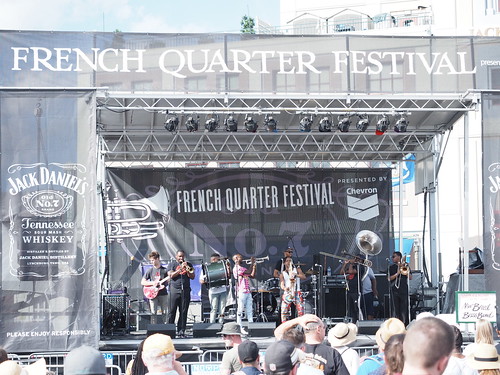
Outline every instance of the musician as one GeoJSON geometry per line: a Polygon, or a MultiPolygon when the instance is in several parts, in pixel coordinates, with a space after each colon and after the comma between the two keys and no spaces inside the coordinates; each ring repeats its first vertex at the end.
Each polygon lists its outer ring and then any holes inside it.
{"type": "MultiPolygon", "coordinates": [[[[248,322],[253,322],[253,304],[250,286],[250,278],[255,278],[256,268],[255,257],[251,257],[251,264],[248,269],[243,266],[243,259],[241,254],[235,254],[232,258],[235,264],[233,270],[233,275],[236,280],[237,313],[237,322],[241,328],[243,313],[245,310],[248,322]]],[[[242,333],[246,334],[242,327],[242,333]]]]}
{"type": "MultiPolygon", "coordinates": [[[[210,313],[210,323],[215,323],[217,318],[218,318],[219,323],[223,323],[224,311],[226,304],[228,292],[228,285],[212,286],[209,285],[208,291],[208,295],[211,308],[210,313]]],[[[204,267],[200,276],[200,283],[205,285],[208,281],[208,276],[204,267]]],[[[220,254],[214,253],[210,256],[210,261],[212,264],[221,262],[220,254]]],[[[224,262],[223,266],[227,268],[227,278],[229,279],[230,275],[229,262],[224,262]]]]}
{"type": "Polygon", "coordinates": [[[185,260],[185,251],[180,250],[175,254],[176,262],[171,262],[167,268],[170,279],[169,300],[168,323],[173,324],[175,321],[177,310],[179,310],[179,317],[177,323],[177,337],[185,337],[185,332],[187,321],[187,315],[190,302],[190,295],[191,289],[190,284],[190,280],[194,279],[195,275],[193,265],[185,260]]]}
{"type": "Polygon", "coordinates": [[[275,278],[279,278],[281,273],[284,269],[284,262],[287,257],[292,257],[293,253],[293,248],[289,247],[283,251],[283,256],[276,264],[273,273],[273,277],[275,278]]]}
{"type": "MultiPolygon", "coordinates": [[[[366,274],[362,278],[362,285],[361,302],[360,306],[362,313],[363,319],[370,320],[374,320],[374,299],[378,299],[378,294],[376,278],[372,268],[365,265],[366,270],[366,274]]],[[[364,254],[359,253],[356,258],[362,263],[365,258],[364,254]]]]}
{"type": "Polygon", "coordinates": [[[392,298],[392,303],[394,307],[394,316],[402,321],[405,325],[409,325],[409,291],[408,280],[413,279],[408,264],[402,261],[403,257],[401,252],[397,251],[393,253],[392,258],[393,263],[389,268],[389,274],[388,279],[391,285],[391,289],[390,290],[392,298]]]}
{"type": "Polygon", "coordinates": [[[303,272],[300,267],[294,267],[291,256],[287,256],[284,261],[283,271],[280,275],[280,286],[283,291],[281,306],[281,321],[283,322],[289,320],[291,316],[291,305],[294,304],[297,312],[297,316],[301,316],[304,315],[304,302],[300,287],[300,281],[306,279],[306,276],[303,272]]]}
{"type": "Polygon", "coordinates": [[[349,316],[354,324],[358,321],[360,309],[360,301],[362,286],[362,279],[366,272],[366,268],[361,264],[359,259],[355,257],[351,259],[345,260],[340,271],[346,276],[347,286],[347,316],[349,316]]]}
{"type": "Polygon", "coordinates": [[[167,312],[168,295],[166,286],[168,282],[167,275],[168,272],[166,268],[161,265],[159,252],[153,250],[148,256],[149,260],[152,265],[152,267],[146,271],[141,281],[141,285],[148,287],[155,287],[157,293],[156,297],[149,299],[149,303],[151,312],[151,323],[153,324],[166,322],[167,312]],[[157,316],[159,308],[161,313],[157,316]],[[162,283],[159,282],[164,279],[166,280],[162,283]]]}

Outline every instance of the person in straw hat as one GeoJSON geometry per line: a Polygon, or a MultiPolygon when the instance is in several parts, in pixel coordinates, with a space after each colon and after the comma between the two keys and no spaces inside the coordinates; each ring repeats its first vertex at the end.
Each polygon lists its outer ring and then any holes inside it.
{"type": "Polygon", "coordinates": [[[176,358],[180,357],[182,353],[176,351],[170,336],[163,334],[157,333],[150,336],[144,341],[142,353],[142,359],[148,370],[148,374],[163,375],[187,375],[180,362],[176,361],[176,358]]]}
{"type": "Polygon", "coordinates": [[[356,339],[358,328],[354,323],[342,323],[337,324],[328,331],[328,340],[331,346],[339,352],[350,374],[353,375],[357,372],[359,365],[359,354],[353,349],[348,346],[349,344],[353,343],[356,339]]]}
{"type": "Polygon", "coordinates": [[[480,343],[476,345],[474,352],[471,355],[467,357],[467,361],[470,367],[478,370],[480,375],[500,375],[500,358],[494,345],[489,344],[480,343]]]}
{"type": "Polygon", "coordinates": [[[380,353],[367,357],[360,365],[357,374],[360,375],[366,375],[381,368],[384,364],[384,353],[385,345],[391,336],[397,334],[401,334],[406,332],[405,326],[403,322],[396,318],[390,318],[385,321],[382,324],[375,334],[375,339],[380,353]]]}

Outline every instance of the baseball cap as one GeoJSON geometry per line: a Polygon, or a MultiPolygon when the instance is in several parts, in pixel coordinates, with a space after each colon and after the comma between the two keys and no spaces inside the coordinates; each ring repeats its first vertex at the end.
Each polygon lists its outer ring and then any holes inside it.
{"type": "Polygon", "coordinates": [[[167,355],[175,352],[175,348],[172,340],[170,336],[163,334],[157,333],[152,335],[151,335],[144,341],[143,348],[143,352],[148,352],[153,350],[157,350],[157,356],[167,355]]]}
{"type": "Polygon", "coordinates": [[[249,363],[253,362],[258,359],[259,354],[259,350],[257,345],[254,341],[246,340],[239,344],[237,348],[238,352],[238,356],[241,362],[245,363],[249,363]]]}
{"type": "Polygon", "coordinates": [[[84,345],[74,349],[69,352],[64,361],[64,374],[67,375],[90,375],[88,374],[106,375],[106,369],[104,357],[99,351],[92,347],[84,345]]]}
{"type": "Polygon", "coordinates": [[[282,340],[275,342],[268,347],[265,353],[265,374],[272,374],[278,372],[288,372],[292,370],[295,364],[299,361],[301,357],[304,353],[299,349],[295,348],[295,346],[290,342],[282,340]]]}

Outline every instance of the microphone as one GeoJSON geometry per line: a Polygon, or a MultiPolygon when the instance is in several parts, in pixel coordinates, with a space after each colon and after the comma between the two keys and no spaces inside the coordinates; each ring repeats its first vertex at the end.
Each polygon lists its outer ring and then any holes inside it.
{"type": "Polygon", "coordinates": [[[322,267],[322,265],[320,264],[314,264],[315,267],[322,267]]]}

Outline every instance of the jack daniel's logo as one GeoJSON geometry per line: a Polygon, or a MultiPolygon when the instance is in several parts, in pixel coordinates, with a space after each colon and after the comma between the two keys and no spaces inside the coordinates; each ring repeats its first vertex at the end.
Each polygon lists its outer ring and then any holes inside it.
{"type": "MultiPolygon", "coordinates": [[[[44,185],[58,186],[66,188],[74,191],[81,195],[83,195],[88,187],[88,183],[71,173],[52,170],[42,165],[37,171],[32,171],[24,174],[19,177],[9,177],[7,180],[11,187],[8,192],[12,195],[15,195],[27,189],[44,185]]],[[[12,169],[29,168],[25,166],[11,166],[9,169],[10,174],[12,169]]]]}

